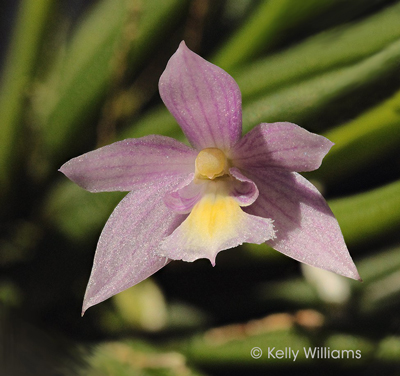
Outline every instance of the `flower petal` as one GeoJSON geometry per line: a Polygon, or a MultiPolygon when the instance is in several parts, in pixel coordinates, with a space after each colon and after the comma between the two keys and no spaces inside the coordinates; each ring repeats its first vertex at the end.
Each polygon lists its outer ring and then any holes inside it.
{"type": "MultiPolygon", "coordinates": [[[[167,193],[164,198],[164,201],[167,207],[178,213],[186,214],[190,212],[196,204],[202,197],[206,190],[208,185],[207,180],[199,179],[194,179],[194,174],[190,174],[186,180],[185,180],[172,192],[167,193]]],[[[252,204],[258,197],[258,190],[254,182],[253,182],[242,174],[238,168],[232,168],[228,170],[232,177],[229,181],[230,189],[229,194],[234,197],[240,206],[247,206],[252,204]]]]}
{"type": "Polygon", "coordinates": [[[229,194],[234,197],[238,202],[240,206],[248,206],[252,204],[257,198],[259,194],[258,188],[255,183],[246,177],[241,173],[239,169],[234,167],[229,169],[230,174],[236,179],[233,183],[233,188],[229,194]]]}
{"type": "Polygon", "coordinates": [[[204,184],[199,184],[194,181],[194,173],[189,175],[187,179],[180,184],[174,191],[167,193],[164,197],[164,202],[167,207],[172,210],[178,213],[185,214],[189,213],[195,205],[201,198],[204,190],[204,184]]]}
{"type": "Polygon", "coordinates": [[[237,144],[231,152],[230,156],[233,160],[234,165],[244,169],[255,167],[277,167],[292,171],[311,171],[317,169],[321,164],[323,158],[334,144],[324,137],[310,132],[294,124],[286,122],[279,122],[277,123],[263,123],[257,126],[245,135],[237,144]]]}
{"type": "Polygon", "coordinates": [[[188,174],[194,171],[194,162],[197,155],[195,150],[169,137],[151,135],[136,139],[128,139],[105,146],[72,159],[64,164],[60,169],[67,177],[83,188],[91,192],[112,191],[130,191],[145,183],[166,179],[184,174],[188,174]]]}
{"type": "Polygon", "coordinates": [[[160,78],[159,85],[159,91],[162,99],[168,109],[176,119],[191,144],[198,150],[209,147],[216,147],[225,151],[230,149],[239,139],[241,135],[241,123],[242,119],[241,108],[241,94],[238,86],[232,77],[220,68],[208,62],[187,48],[183,40],[177,51],[170,59],[165,70],[160,78]]]}
{"type": "Polygon", "coordinates": [[[170,261],[166,258],[158,255],[157,250],[162,239],[171,234],[176,227],[184,220],[185,216],[174,213],[163,204],[164,193],[173,186],[172,182],[166,186],[161,182],[156,186],[148,187],[146,186],[139,190],[129,193],[119,204],[111,215],[103,230],[98,243],[92,271],[83,302],[83,313],[90,307],[101,302],[114,295],[138,283],[147,278],[164,266],[170,261]]]}
{"type": "Polygon", "coordinates": [[[246,172],[259,188],[260,194],[254,204],[246,208],[246,211],[252,214],[273,219],[276,232],[276,238],[266,242],[277,250],[286,255],[306,264],[328,270],[353,279],[360,279],[359,275],[346,246],[338,223],[325,200],[315,187],[299,174],[276,169],[266,171],[254,170],[246,172]]]}
{"type": "Polygon", "coordinates": [[[274,237],[274,229],[271,220],[250,215],[242,211],[237,200],[233,197],[226,193],[224,188],[221,193],[217,188],[218,182],[210,182],[214,189],[208,191],[195,206],[184,222],[169,236],[162,242],[159,254],[172,259],[187,261],[193,261],[200,258],[208,258],[214,266],[215,264],[215,259],[218,252],[225,249],[231,248],[246,242],[260,244],[274,237]]]}

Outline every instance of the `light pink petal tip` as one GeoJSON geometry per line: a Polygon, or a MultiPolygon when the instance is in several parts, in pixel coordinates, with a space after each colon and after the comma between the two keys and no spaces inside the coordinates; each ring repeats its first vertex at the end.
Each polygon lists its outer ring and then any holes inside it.
{"type": "Polygon", "coordinates": [[[191,144],[198,150],[208,147],[217,147],[223,150],[228,150],[238,141],[241,135],[241,123],[242,119],[241,108],[241,94],[238,86],[232,77],[220,68],[208,62],[187,48],[184,42],[181,42],[179,48],[170,59],[165,70],[159,80],[159,91],[162,99],[166,106],[175,118],[191,144]]]}
{"type": "Polygon", "coordinates": [[[322,160],[331,148],[333,143],[324,137],[310,132],[292,123],[284,122],[276,123],[263,123],[257,126],[244,136],[238,143],[230,153],[235,165],[242,168],[255,167],[265,168],[272,167],[276,167],[298,172],[315,170],[320,167],[322,160]]]}
{"type": "Polygon", "coordinates": [[[91,192],[112,191],[132,191],[143,184],[170,178],[172,176],[178,176],[191,173],[194,169],[194,162],[197,154],[195,150],[169,137],[151,135],[136,139],[128,139],[105,146],[72,159],[64,164],[60,169],[68,178],[83,188],[91,192]]]}
{"type": "Polygon", "coordinates": [[[324,269],[357,280],[361,280],[359,275],[346,246],[338,223],[323,197],[314,186],[299,174],[276,169],[271,169],[262,172],[257,169],[251,171],[250,176],[256,183],[260,191],[260,195],[255,203],[245,210],[252,214],[273,219],[277,238],[267,241],[273,248],[294,259],[312,266],[324,269]]]}
{"type": "Polygon", "coordinates": [[[98,243],[91,275],[86,291],[82,310],[82,314],[90,307],[101,302],[149,277],[169,262],[168,258],[157,255],[157,250],[162,239],[171,234],[174,229],[186,218],[169,210],[163,203],[163,197],[166,191],[174,188],[175,183],[165,184],[161,181],[158,186],[146,187],[128,194],[117,206],[104,227],[98,243]]]}

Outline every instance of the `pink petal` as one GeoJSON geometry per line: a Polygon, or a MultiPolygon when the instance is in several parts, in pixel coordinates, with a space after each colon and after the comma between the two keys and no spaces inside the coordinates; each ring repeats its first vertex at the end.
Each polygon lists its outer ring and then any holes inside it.
{"type": "Polygon", "coordinates": [[[338,223],[325,200],[315,187],[299,174],[276,169],[263,170],[255,169],[245,171],[257,185],[260,192],[259,196],[255,203],[244,209],[251,214],[273,219],[276,232],[276,238],[267,242],[272,247],[286,255],[306,264],[328,270],[353,279],[360,279],[359,275],[346,246],[338,223]]]}
{"type": "MultiPolygon", "coordinates": [[[[207,181],[205,181],[194,179],[194,174],[190,174],[187,179],[182,182],[175,190],[166,194],[164,200],[166,206],[175,212],[185,214],[189,213],[196,204],[202,197],[207,187],[207,181]]],[[[254,182],[253,182],[242,174],[237,168],[231,168],[229,171],[231,175],[234,179],[230,182],[231,186],[229,194],[234,197],[240,206],[247,206],[252,204],[258,197],[258,190],[254,182]]]]}
{"type": "Polygon", "coordinates": [[[172,233],[177,226],[184,220],[185,216],[174,213],[163,204],[164,193],[175,186],[171,179],[168,185],[160,183],[151,187],[145,186],[141,189],[130,193],[122,200],[111,215],[103,230],[98,243],[92,271],[83,302],[83,313],[90,307],[101,302],[114,295],[138,283],[147,278],[164,266],[170,261],[166,258],[158,255],[157,251],[160,245],[161,240],[172,233]]]}
{"type": "Polygon", "coordinates": [[[279,167],[291,171],[311,171],[317,169],[321,164],[323,158],[334,144],[324,137],[310,132],[294,124],[286,122],[279,122],[277,123],[263,123],[257,126],[243,137],[234,148],[231,152],[231,157],[235,166],[245,169],[253,167],[279,167]]]}
{"type": "Polygon", "coordinates": [[[257,198],[259,194],[259,192],[255,183],[243,175],[238,168],[233,167],[229,169],[230,174],[236,179],[233,183],[233,188],[230,194],[238,201],[240,206],[248,206],[252,204],[257,198]]]}
{"type": "Polygon", "coordinates": [[[204,190],[204,184],[199,184],[194,181],[194,173],[189,175],[187,179],[180,184],[174,191],[167,193],[164,197],[164,202],[167,207],[172,210],[178,213],[185,214],[189,213],[194,206],[201,198],[204,190]]]}
{"type": "Polygon", "coordinates": [[[91,192],[112,191],[130,191],[145,183],[161,180],[194,172],[194,162],[197,154],[195,150],[171,138],[152,135],[136,139],[128,139],[105,146],[72,159],[64,164],[60,169],[67,177],[83,188],[91,192]]]}
{"type": "Polygon", "coordinates": [[[230,149],[240,138],[242,117],[241,110],[241,94],[238,86],[232,77],[220,68],[208,62],[187,48],[183,40],[177,51],[170,59],[159,81],[159,89],[161,97],[166,106],[175,118],[191,144],[198,150],[208,147],[216,147],[226,151],[230,149]]]}

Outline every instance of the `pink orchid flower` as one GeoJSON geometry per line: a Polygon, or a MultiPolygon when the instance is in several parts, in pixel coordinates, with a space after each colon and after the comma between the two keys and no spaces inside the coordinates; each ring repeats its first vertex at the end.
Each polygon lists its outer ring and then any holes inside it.
{"type": "Polygon", "coordinates": [[[361,279],[346,247],[337,221],[322,196],[314,186],[297,172],[316,170],[333,143],[321,136],[309,132],[294,124],[286,122],[262,123],[241,138],[241,93],[234,79],[220,68],[208,62],[190,50],[182,42],[160,78],[159,87],[161,98],[184,132],[192,147],[187,146],[169,137],[154,135],[120,141],[72,159],[61,167],[60,171],[80,186],[91,192],[114,191],[131,191],[117,206],[104,227],[98,243],[92,271],[83,303],[83,313],[90,307],[144,280],[173,260],[193,261],[200,258],[208,258],[214,266],[217,252],[248,242],[259,244],[266,242],[275,249],[298,261],[356,279],[361,279]]]}

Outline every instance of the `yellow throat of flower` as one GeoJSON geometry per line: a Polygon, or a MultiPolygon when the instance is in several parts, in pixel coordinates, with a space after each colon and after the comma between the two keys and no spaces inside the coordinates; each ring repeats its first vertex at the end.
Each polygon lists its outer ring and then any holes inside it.
{"type": "Polygon", "coordinates": [[[214,178],[222,176],[226,174],[228,170],[228,162],[224,152],[217,148],[205,148],[199,152],[195,162],[196,177],[201,178],[214,179],[214,178]]]}

